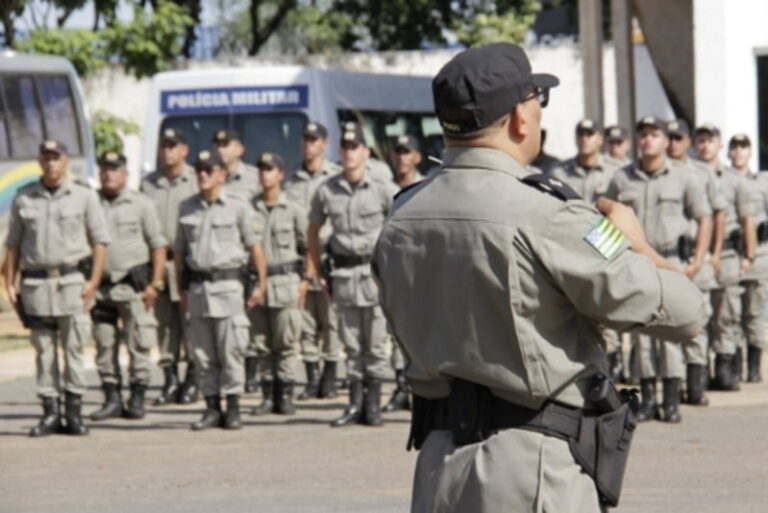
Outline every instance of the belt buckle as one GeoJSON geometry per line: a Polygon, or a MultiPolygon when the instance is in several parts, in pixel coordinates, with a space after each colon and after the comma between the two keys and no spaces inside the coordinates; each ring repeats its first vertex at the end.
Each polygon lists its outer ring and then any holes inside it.
{"type": "Polygon", "coordinates": [[[47,272],[48,278],[58,278],[62,275],[59,268],[55,268],[53,269],[49,269],[47,272]]]}

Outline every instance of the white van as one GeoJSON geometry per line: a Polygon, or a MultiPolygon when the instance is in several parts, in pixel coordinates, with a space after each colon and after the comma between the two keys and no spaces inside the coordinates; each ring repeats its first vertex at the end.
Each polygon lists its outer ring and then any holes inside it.
{"type": "Polygon", "coordinates": [[[260,153],[267,151],[280,154],[285,159],[288,170],[295,169],[301,162],[300,140],[303,128],[309,120],[318,121],[327,126],[330,140],[329,159],[337,161],[341,123],[352,120],[362,121],[369,145],[378,159],[388,160],[393,138],[406,134],[415,136],[421,143],[425,156],[423,164],[425,171],[431,165],[425,155],[439,156],[442,152],[442,132],[434,112],[430,78],[422,77],[362,73],[295,66],[261,67],[189,70],[160,73],[154,76],[145,127],[143,150],[143,173],[156,169],[159,134],[166,128],[181,129],[190,144],[190,159],[200,150],[210,148],[213,136],[220,129],[234,129],[242,135],[247,149],[244,161],[254,163],[260,153]]]}

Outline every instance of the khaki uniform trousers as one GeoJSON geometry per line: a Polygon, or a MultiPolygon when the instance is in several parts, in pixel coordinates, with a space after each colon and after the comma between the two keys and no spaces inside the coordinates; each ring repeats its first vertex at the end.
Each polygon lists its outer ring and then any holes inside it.
{"type": "Polygon", "coordinates": [[[116,323],[94,321],[93,334],[96,344],[96,364],[99,375],[103,383],[120,383],[119,344],[122,337],[126,340],[129,354],[129,383],[134,384],[148,385],[151,366],[150,350],[157,344],[157,329],[158,323],[152,311],[147,311],[140,295],[132,299],[124,301],[102,300],[98,302],[116,310],[118,319],[123,324],[120,330],[116,323]]]}
{"type": "Polygon", "coordinates": [[[299,341],[302,332],[303,324],[302,311],[293,307],[276,308],[260,306],[249,311],[249,316],[252,328],[252,345],[255,343],[259,367],[259,373],[265,380],[270,376],[284,382],[293,382],[296,378],[295,366],[296,366],[299,341]]]}
{"type": "Polygon", "coordinates": [[[322,361],[340,361],[343,347],[338,335],[338,315],[334,303],[330,301],[327,294],[321,290],[311,290],[307,292],[304,309],[301,311],[303,323],[301,342],[302,358],[304,362],[313,363],[322,361]]]}
{"type": "Polygon", "coordinates": [[[239,394],[244,393],[244,360],[246,348],[248,344],[250,323],[244,312],[225,317],[208,317],[196,315],[190,315],[187,327],[187,333],[191,355],[194,361],[198,383],[204,396],[239,394]]]}
{"type": "Polygon", "coordinates": [[[659,377],[664,378],[686,378],[686,369],[683,351],[683,344],[664,341],[645,335],[635,331],[630,334],[633,349],[630,363],[631,367],[631,376],[635,379],[647,379],[659,377]]]}
{"type": "MultiPolygon", "coordinates": [[[[683,344],[683,350],[686,364],[691,364],[707,366],[708,362],[709,336],[707,330],[702,330],[702,332],[690,342],[683,344]]],[[[706,314],[707,318],[711,318],[712,314],[711,301],[711,295],[709,290],[701,290],[706,299],[706,314]]]]}
{"type": "Polygon", "coordinates": [[[711,290],[711,300],[713,312],[711,323],[711,344],[714,351],[719,354],[735,354],[742,337],[741,323],[742,319],[742,302],[741,297],[743,289],[738,283],[739,269],[739,257],[732,251],[723,255],[721,259],[720,275],[721,283],[717,288],[711,290]]]}
{"type": "Polygon", "coordinates": [[[166,290],[158,296],[155,306],[155,315],[157,319],[157,338],[160,355],[158,364],[162,367],[169,366],[179,362],[182,358],[182,345],[184,350],[184,359],[189,359],[189,351],[185,336],[185,316],[179,301],[173,301],[166,290]]]}
{"type": "Polygon", "coordinates": [[[598,513],[602,511],[594,482],[574,460],[566,441],[534,432],[518,429],[505,429],[482,442],[456,447],[449,431],[433,431],[425,441],[417,461],[411,506],[411,513],[499,513],[504,512],[557,513],[598,513]]]}
{"type": "Polygon", "coordinates": [[[746,345],[752,346],[761,349],[765,349],[765,323],[763,311],[765,306],[765,284],[759,280],[746,280],[741,283],[744,290],[742,297],[742,328],[744,336],[742,340],[746,345]]]}
{"type": "Polygon", "coordinates": [[[387,377],[388,371],[387,350],[388,336],[386,326],[386,321],[380,306],[367,306],[363,307],[338,305],[339,321],[339,332],[347,357],[347,377],[352,380],[362,380],[366,377],[382,379],[387,377]]]}
{"type": "Polygon", "coordinates": [[[31,342],[36,352],[37,393],[39,397],[58,397],[63,389],[74,394],[81,395],[86,392],[86,384],[84,368],[84,348],[90,338],[92,325],[90,315],[84,312],[65,316],[47,317],[40,318],[43,322],[55,325],[57,329],[43,328],[32,328],[31,333],[31,342]],[[63,380],[60,375],[58,347],[60,342],[64,358],[63,380]]]}

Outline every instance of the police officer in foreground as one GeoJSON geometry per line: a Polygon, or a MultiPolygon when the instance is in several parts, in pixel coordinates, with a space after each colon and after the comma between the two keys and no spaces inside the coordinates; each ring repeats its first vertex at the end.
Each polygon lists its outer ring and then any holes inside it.
{"type": "Polygon", "coordinates": [[[317,191],[312,201],[308,234],[309,257],[300,292],[301,304],[320,267],[319,233],[326,220],[330,220],[333,229],[329,244],[329,251],[333,269],[328,278],[332,285],[332,296],[338,308],[339,320],[339,332],[346,351],[350,402],[344,414],[330,425],[337,427],[360,422],[374,427],[382,424],[380,399],[382,379],[387,375],[386,348],[387,339],[386,322],[380,307],[378,289],[371,274],[370,264],[375,242],[397,189],[393,182],[376,180],[365,166],[370,153],[359,125],[355,125],[353,130],[345,130],[340,141],[343,172],[325,182],[317,191]]]}
{"type": "Polygon", "coordinates": [[[622,425],[632,424],[631,410],[602,377],[607,370],[597,322],[619,330],[641,325],[650,333],[670,339],[688,340],[704,326],[701,294],[682,274],[661,269],[665,261],[648,246],[638,221],[628,208],[601,198],[596,208],[575,198],[571,189],[540,174],[526,176],[525,166],[539,153],[541,110],[558,79],[550,75],[532,75],[526,54],[516,45],[504,43],[463,51],[444,66],[432,83],[436,109],[448,146],[442,171],[399,195],[377,243],[373,265],[381,287],[382,306],[410,362],[406,373],[415,392],[411,443],[421,450],[416,468],[411,512],[466,512],[533,511],[545,503],[547,511],[588,513],[601,511],[602,504],[616,504],[623,468],[609,458],[620,454],[606,443],[597,465],[617,480],[592,479],[578,461],[594,474],[594,454],[583,447],[597,441],[590,436],[597,421],[614,436],[627,437],[622,425]],[[609,429],[602,411],[609,411],[620,420],[609,429]]]}
{"type": "MultiPolygon", "coordinates": [[[[302,310],[304,323],[301,340],[302,359],[305,365],[307,380],[306,388],[297,396],[300,400],[316,398],[335,398],[338,394],[336,380],[338,362],[341,358],[342,346],[338,333],[338,318],[335,306],[327,293],[320,284],[318,275],[309,285],[302,310]],[[321,359],[323,364],[321,373],[320,366],[321,359]]],[[[300,204],[305,211],[309,211],[312,198],[317,190],[325,181],[341,172],[341,168],[325,157],[329,142],[327,128],[319,122],[311,121],[305,126],[302,136],[302,148],[303,160],[300,169],[295,170],[285,181],[284,188],[288,198],[300,204]]],[[[321,261],[325,262],[328,257],[325,250],[332,231],[329,220],[319,230],[319,244],[321,248],[321,261]]]]}
{"type": "Polygon", "coordinates": [[[253,166],[245,163],[243,159],[246,149],[240,133],[234,130],[218,130],[212,141],[219,156],[226,166],[227,174],[224,188],[228,193],[239,194],[249,202],[261,192],[258,170],[253,166]]]}
{"type": "Polygon", "coordinates": [[[40,145],[38,161],[42,169],[42,178],[18,190],[12,203],[6,244],[5,283],[9,301],[17,310],[26,327],[31,328],[31,340],[36,352],[37,392],[42,401],[44,413],[39,422],[29,433],[32,437],[44,436],[62,429],[69,434],[86,435],[88,431],[81,416],[82,395],[86,388],[84,372],[83,351],[91,336],[91,321],[89,313],[102,273],[107,248],[110,238],[96,193],[87,186],[68,177],[69,156],[66,146],[59,141],[47,140],[40,145]],[[63,389],[65,399],[64,425],[59,416],[59,401],[63,389]],[[63,370],[59,369],[58,348],[65,354],[63,370]],[[20,293],[16,288],[16,278],[21,272],[20,293]]]}
{"type": "MultiPolygon", "coordinates": [[[[746,344],[747,370],[747,382],[761,382],[761,356],[765,343],[765,287],[768,280],[768,178],[767,173],[751,172],[749,164],[752,154],[751,142],[747,134],[735,134],[729,141],[729,157],[732,167],[740,172],[748,182],[754,208],[757,245],[754,261],[748,271],[743,275],[740,283],[744,290],[742,296],[742,326],[744,333],[741,342],[746,344]]],[[[733,365],[737,379],[741,377],[741,358],[733,365]]]]}
{"type": "MultiPolygon", "coordinates": [[[[194,364],[188,350],[184,333],[185,322],[180,303],[180,293],[176,286],[178,282],[173,265],[174,251],[171,247],[168,252],[166,271],[166,287],[158,297],[155,306],[155,312],[158,322],[158,341],[160,353],[159,366],[163,369],[164,383],[160,395],[153,401],[156,406],[170,404],[176,402],[187,404],[197,400],[198,390],[194,369],[194,364]],[[186,374],[183,385],[179,383],[178,364],[182,357],[182,349],[187,363],[186,374]]],[[[178,222],[179,207],[182,201],[198,192],[198,188],[194,170],[187,162],[189,148],[185,136],[180,130],[169,128],[162,132],[160,142],[160,160],[162,168],[147,175],[141,182],[140,190],[154,200],[157,209],[164,235],[171,245],[175,241],[178,222]]]]}
{"type": "Polygon", "coordinates": [[[174,256],[182,307],[188,312],[188,339],[206,406],[201,419],[190,426],[194,431],[220,426],[226,429],[239,429],[241,425],[238,399],[244,391],[244,355],[248,344],[250,323],[246,314],[246,307],[253,308],[262,302],[266,291],[266,265],[260,240],[261,236],[253,208],[241,196],[229,194],[222,189],[226,176],[225,165],[217,155],[208,151],[201,151],[194,164],[200,193],[181,202],[174,256]],[[260,281],[246,302],[242,280],[244,265],[250,260],[258,271],[260,281]],[[221,402],[222,394],[226,401],[226,412],[222,411],[221,402]]]}
{"type": "Polygon", "coordinates": [[[157,344],[157,322],[153,312],[154,304],[164,283],[167,242],[162,234],[155,206],[150,198],[127,187],[126,156],[114,151],[107,151],[98,160],[101,186],[99,197],[112,241],[107,256],[101,281],[91,315],[94,326],[93,333],[96,344],[96,362],[105,397],[102,407],[89,416],[95,421],[122,416],[131,419],[144,418],[144,396],[149,381],[151,364],[150,351],[157,344]],[[126,340],[129,354],[129,370],[130,398],[124,410],[121,395],[121,378],[119,356],[121,333],[126,340]]]}
{"type": "Polygon", "coordinates": [[[716,275],[717,283],[711,294],[713,315],[711,322],[712,348],[715,352],[714,379],[710,384],[711,388],[728,391],[739,390],[738,367],[741,357],[740,345],[742,336],[741,317],[742,312],[740,279],[748,273],[755,258],[756,235],[754,223],[754,208],[748,182],[740,173],[722,162],[719,155],[722,148],[720,129],[706,122],[694,131],[694,145],[699,158],[714,171],[718,185],[726,202],[724,227],[715,226],[713,238],[711,263],[716,275]]]}
{"type": "Polygon", "coordinates": [[[253,335],[251,344],[256,346],[262,384],[263,402],[251,412],[255,415],[273,413],[290,415],[296,413],[293,403],[296,357],[304,322],[299,305],[299,286],[304,268],[300,254],[305,253],[308,221],[306,211],[297,203],[289,199],[280,189],[285,175],[285,165],[281,156],[271,153],[262,153],[257,163],[263,192],[254,202],[257,222],[263,234],[263,244],[269,278],[266,296],[262,304],[249,311],[253,335]]]}

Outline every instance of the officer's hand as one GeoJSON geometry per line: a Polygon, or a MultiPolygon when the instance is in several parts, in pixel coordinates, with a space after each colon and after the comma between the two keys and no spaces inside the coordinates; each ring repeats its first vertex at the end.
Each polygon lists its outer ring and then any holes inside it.
{"type": "Polygon", "coordinates": [[[144,299],[143,297],[145,307],[147,311],[151,310],[154,306],[159,295],[158,291],[154,287],[150,285],[145,290],[144,295],[144,299]]]}
{"type": "Polygon", "coordinates": [[[256,307],[261,304],[264,298],[263,291],[259,288],[254,288],[254,289],[247,303],[247,309],[252,309],[256,307]]]}
{"type": "Polygon", "coordinates": [[[89,281],[85,283],[81,296],[83,300],[85,312],[89,312],[93,306],[93,299],[99,284],[89,281]]]}
{"type": "Polygon", "coordinates": [[[298,292],[299,296],[299,300],[298,304],[299,308],[304,309],[306,302],[306,297],[310,287],[310,280],[302,279],[299,285],[298,292]]]}
{"type": "Polygon", "coordinates": [[[685,271],[685,275],[690,279],[693,280],[696,275],[699,271],[701,267],[700,265],[692,264],[687,267],[685,271]]]}
{"type": "Polygon", "coordinates": [[[6,284],[6,291],[8,299],[11,305],[15,308],[17,307],[17,293],[14,285],[12,284],[6,284]]]}
{"type": "Polygon", "coordinates": [[[607,218],[624,234],[633,250],[637,252],[644,252],[648,246],[642,226],[639,220],[631,208],[618,202],[602,197],[596,202],[596,208],[607,218]]]}
{"type": "Polygon", "coordinates": [[[744,276],[745,275],[749,272],[752,267],[752,261],[748,259],[744,258],[741,259],[740,272],[740,276],[744,276]]]}
{"type": "Polygon", "coordinates": [[[712,254],[710,262],[716,276],[719,276],[721,268],[721,264],[720,255],[716,255],[712,254]]]}

